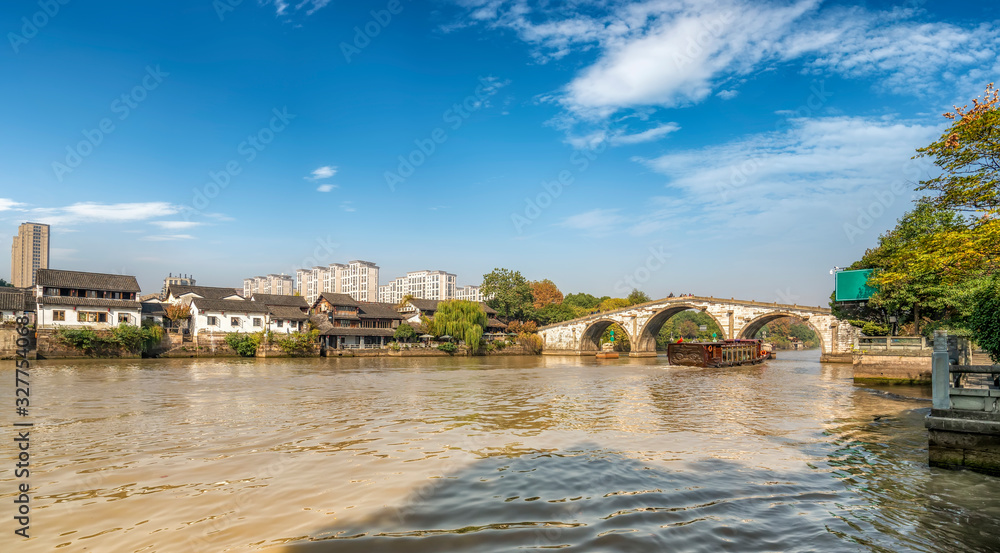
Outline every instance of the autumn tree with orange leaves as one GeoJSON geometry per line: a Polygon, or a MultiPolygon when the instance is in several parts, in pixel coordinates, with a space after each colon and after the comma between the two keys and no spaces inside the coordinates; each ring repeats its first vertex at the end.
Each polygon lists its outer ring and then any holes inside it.
{"type": "Polygon", "coordinates": [[[540,281],[535,281],[531,283],[532,294],[534,299],[533,306],[536,310],[551,304],[561,304],[564,298],[563,294],[553,282],[549,279],[545,279],[540,281]]]}
{"type": "Polygon", "coordinates": [[[851,269],[875,269],[868,283],[878,290],[867,304],[872,314],[880,311],[884,324],[891,315],[901,322],[908,321],[925,335],[936,328],[970,329],[969,319],[984,289],[998,289],[993,285],[1000,274],[1000,134],[1000,93],[990,83],[983,97],[972,100],[972,106],[955,106],[954,111],[944,114],[952,123],[939,139],[926,147],[918,149],[916,157],[928,157],[941,170],[937,176],[920,182],[917,190],[932,193],[929,197],[918,199],[914,208],[900,219],[896,227],[880,236],[878,246],[867,251],[851,269]]]}

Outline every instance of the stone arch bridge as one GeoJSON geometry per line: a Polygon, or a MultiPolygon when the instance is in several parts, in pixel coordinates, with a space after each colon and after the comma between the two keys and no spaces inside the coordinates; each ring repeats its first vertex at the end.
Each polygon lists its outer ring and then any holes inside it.
{"type": "Polygon", "coordinates": [[[604,331],[613,323],[620,325],[628,336],[631,344],[630,357],[656,356],[656,337],[664,323],[675,314],[691,309],[701,311],[712,317],[722,330],[722,338],[751,338],[767,323],[782,317],[795,317],[811,327],[819,335],[824,361],[851,361],[851,349],[858,331],[855,327],[834,317],[829,308],[803,306],[719,298],[691,296],[668,298],[592,315],[542,327],[538,331],[543,340],[543,353],[551,355],[595,355],[600,349],[599,341],[604,331]]]}

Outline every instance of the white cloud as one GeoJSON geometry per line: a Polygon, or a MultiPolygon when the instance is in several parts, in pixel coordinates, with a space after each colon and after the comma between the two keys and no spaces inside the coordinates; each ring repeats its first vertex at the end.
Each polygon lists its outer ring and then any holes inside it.
{"type": "Polygon", "coordinates": [[[151,221],[151,224],[155,225],[167,230],[178,230],[192,228],[203,225],[205,223],[189,221],[151,221]]]}
{"type": "Polygon", "coordinates": [[[673,122],[657,124],[657,125],[642,131],[631,133],[621,128],[613,130],[597,130],[581,136],[567,135],[566,142],[578,149],[595,149],[605,143],[615,146],[629,145],[655,141],[669,134],[680,130],[680,126],[673,122]]]}
{"type": "MultiPolygon", "coordinates": [[[[911,160],[915,149],[929,143],[941,134],[941,127],[883,118],[831,117],[827,118],[791,120],[788,130],[759,134],[718,146],[675,152],[655,158],[637,160],[668,178],[667,187],[673,192],[674,208],[689,220],[696,215],[706,229],[714,228],[730,236],[740,236],[743,232],[765,228],[783,228],[822,229],[826,232],[840,233],[844,222],[852,222],[874,202],[882,202],[879,212],[900,213],[909,207],[914,184],[928,177],[933,168],[927,159],[911,160]]],[[[662,215],[651,212],[628,218],[638,221],[629,228],[633,233],[642,234],[657,229],[656,222],[665,220],[662,215]]],[[[888,216],[877,228],[890,227],[895,216],[888,216]]]]}
{"type": "Polygon", "coordinates": [[[357,210],[351,204],[353,203],[349,201],[344,201],[346,202],[341,203],[341,209],[346,212],[354,212],[357,210]]]}
{"type": "Polygon", "coordinates": [[[626,134],[622,132],[613,135],[610,139],[611,145],[633,144],[654,141],[676,131],[680,130],[680,126],[675,123],[668,123],[658,125],[644,131],[632,134],[626,134]]]}
{"type": "MultiPolygon", "coordinates": [[[[529,4],[520,0],[459,0],[469,15],[469,22],[516,32],[519,38],[532,46],[540,63],[574,52],[594,50],[597,56],[549,100],[558,102],[581,126],[608,121],[616,113],[652,107],[678,108],[701,102],[713,93],[726,100],[738,94],[733,83],[781,64],[797,63],[806,72],[870,79],[876,88],[897,94],[918,95],[943,89],[947,93],[972,77],[982,84],[993,79],[1000,29],[996,23],[950,23],[928,20],[927,11],[897,8],[889,11],[823,5],[820,0],[753,2],[749,0],[646,0],[635,2],[584,2],[586,9],[568,10],[549,3],[529,4]]],[[[592,131],[566,130],[576,143],[585,145],[592,131]]]]}
{"type": "Polygon", "coordinates": [[[317,187],[317,191],[320,192],[329,192],[333,190],[333,189],[337,187],[337,185],[328,184],[324,184],[317,187]]]}
{"type": "Polygon", "coordinates": [[[6,211],[14,209],[26,205],[12,200],[7,198],[0,198],[0,211],[6,211]]]}
{"type": "Polygon", "coordinates": [[[568,217],[559,223],[558,226],[571,229],[582,231],[588,234],[601,234],[614,230],[626,221],[623,216],[619,215],[619,209],[594,209],[589,211],[568,217]]]}
{"type": "Polygon", "coordinates": [[[103,204],[94,202],[80,202],[66,207],[48,208],[35,208],[30,210],[31,216],[35,218],[40,222],[55,225],[70,225],[80,223],[120,223],[141,221],[149,219],[177,214],[181,211],[181,207],[165,202],[103,204]]]}
{"type": "Polygon", "coordinates": [[[192,235],[184,234],[175,234],[173,235],[152,235],[146,236],[141,238],[141,240],[152,241],[162,241],[185,240],[192,240],[196,238],[192,235]]]}
{"type": "MultiPolygon", "coordinates": [[[[293,7],[295,11],[305,10],[307,16],[311,15],[329,4],[332,0],[302,0],[293,7]]],[[[258,0],[259,5],[273,5],[277,16],[288,15],[290,4],[287,0],[258,0]]]]}
{"type": "Polygon", "coordinates": [[[310,176],[304,178],[311,180],[319,180],[329,178],[335,175],[338,171],[337,167],[331,166],[323,166],[316,169],[311,172],[310,176]]]}

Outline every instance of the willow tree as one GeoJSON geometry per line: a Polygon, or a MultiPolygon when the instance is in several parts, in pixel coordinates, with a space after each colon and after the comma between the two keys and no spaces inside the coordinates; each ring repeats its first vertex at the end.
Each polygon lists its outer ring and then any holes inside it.
{"type": "Polygon", "coordinates": [[[471,352],[477,352],[481,344],[481,340],[488,321],[486,313],[478,303],[465,300],[452,300],[440,302],[433,319],[433,329],[440,335],[448,335],[454,338],[465,342],[469,347],[471,352]]]}

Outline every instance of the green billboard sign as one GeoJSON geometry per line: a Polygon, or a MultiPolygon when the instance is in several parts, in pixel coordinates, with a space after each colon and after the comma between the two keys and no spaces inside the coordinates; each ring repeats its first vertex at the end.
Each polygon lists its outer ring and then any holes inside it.
{"type": "Polygon", "coordinates": [[[862,270],[840,271],[835,274],[835,301],[867,301],[873,293],[878,290],[867,285],[867,281],[872,271],[871,269],[862,270]]]}

